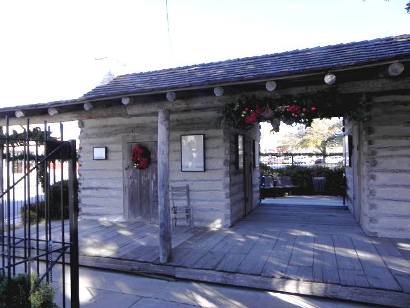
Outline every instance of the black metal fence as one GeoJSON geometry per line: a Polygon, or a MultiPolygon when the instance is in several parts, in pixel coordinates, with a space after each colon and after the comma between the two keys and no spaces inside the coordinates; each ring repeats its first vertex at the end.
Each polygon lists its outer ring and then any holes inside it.
{"type": "Polygon", "coordinates": [[[324,166],[332,168],[339,166],[343,166],[343,153],[329,153],[325,155],[318,153],[260,153],[260,162],[264,164],[269,166],[274,169],[278,169],[283,168],[289,166],[324,166]]]}
{"type": "Polygon", "coordinates": [[[59,138],[51,137],[50,129],[45,121],[43,129],[30,126],[29,119],[24,127],[20,128],[21,132],[12,131],[7,117],[6,126],[1,128],[0,135],[0,152],[3,159],[0,159],[0,231],[1,235],[0,242],[1,257],[0,274],[3,279],[10,279],[19,274],[37,277],[36,284],[29,287],[33,293],[40,283],[53,283],[53,272],[61,271],[61,283],[58,287],[62,294],[62,305],[64,308],[69,299],[72,307],[79,307],[78,245],[78,228],[77,219],[78,212],[76,166],[76,141],[63,141],[63,126],[60,122],[59,138]],[[71,295],[66,297],[66,280],[70,283],[71,295]],[[70,261],[70,278],[66,273],[66,266],[70,261]]]}

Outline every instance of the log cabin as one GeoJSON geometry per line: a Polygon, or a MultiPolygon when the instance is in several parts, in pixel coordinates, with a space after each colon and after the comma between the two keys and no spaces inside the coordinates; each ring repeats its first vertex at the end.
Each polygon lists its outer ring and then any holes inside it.
{"type": "Polygon", "coordinates": [[[11,124],[19,124],[30,118],[31,123],[69,121],[76,120],[81,128],[79,154],[79,199],[80,215],[86,218],[140,220],[160,225],[161,260],[167,260],[171,225],[169,194],[170,187],[188,185],[193,225],[220,228],[230,227],[259,205],[259,121],[253,121],[245,128],[228,121],[227,106],[239,101],[244,95],[258,100],[271,99],[279,101],[284,97],[313,96],[329,89],[336,93],[332,101],[326,101],[322,107],[332,111],[332,104],[344,98],[331,116],[344,116],[348,148],[346,170],[348,207],[367,235],[410,239],[410,34],[393,37],[285,52],[281,53],[118,76],[106,84],[99,86],[77,99],[39,104],[1,108],[2,125],[6,116],[11,124]],[[363,103],[353,97],[365,98],[365,118],[354,118],[355,106],[363,103]],[[136,148],[144,150],[148,160],[141,169],[133,154],[138,155],[136,148]],[[343,104],[350,105],[350,113],[343,111],[343,104]],[[194,142],[193,146],[186,145],[188,141],[194,142]]]}

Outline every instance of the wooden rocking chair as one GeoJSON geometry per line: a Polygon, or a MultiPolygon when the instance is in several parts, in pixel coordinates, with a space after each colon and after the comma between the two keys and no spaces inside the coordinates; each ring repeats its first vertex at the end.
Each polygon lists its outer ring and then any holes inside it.
{"type": "Polygon", "coordinates": [[[173,225],[176,227],[178,223],[178,220],[184,220],[192,228],[192,211],[190,203],[189,186],[188,184],[184,186],[171,186],[170,189],[171,209],[173,225]]]}

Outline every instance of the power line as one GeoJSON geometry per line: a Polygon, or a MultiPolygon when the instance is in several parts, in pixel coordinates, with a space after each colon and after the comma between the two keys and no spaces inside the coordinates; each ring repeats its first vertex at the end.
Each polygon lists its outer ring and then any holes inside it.
{"type": "Polygon", "coordinates": [[[172,58],[172,43],[170,31],[169,13],[168,10],[168,0],[165,0],[166,11],[166,15],[167,27],[168,38],[170,53],[170,54],[172,58]]]}

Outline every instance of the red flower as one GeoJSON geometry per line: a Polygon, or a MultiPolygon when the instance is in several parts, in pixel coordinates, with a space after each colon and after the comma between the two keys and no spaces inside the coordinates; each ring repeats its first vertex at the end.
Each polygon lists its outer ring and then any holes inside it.
{"type": "Polygon", "coordinates": [[[252,124],[256,122],[257,120],[257,113],[255,112],[251,112],[249,115],[245,116],[244,120],[246,124],[252,124]]]}
{"type": "Polygon", "coordinates": [[[300,106],[295,105],[291,105],[287,107],[287,111],[291,113],[296,113],[300,112],[301,108],[300,106]]]}
{"type": "Polygon", "coordinates": [[[314,106],[312,106],[311,109],[312,112],[316,112],[317,108],[314,106]]]}

